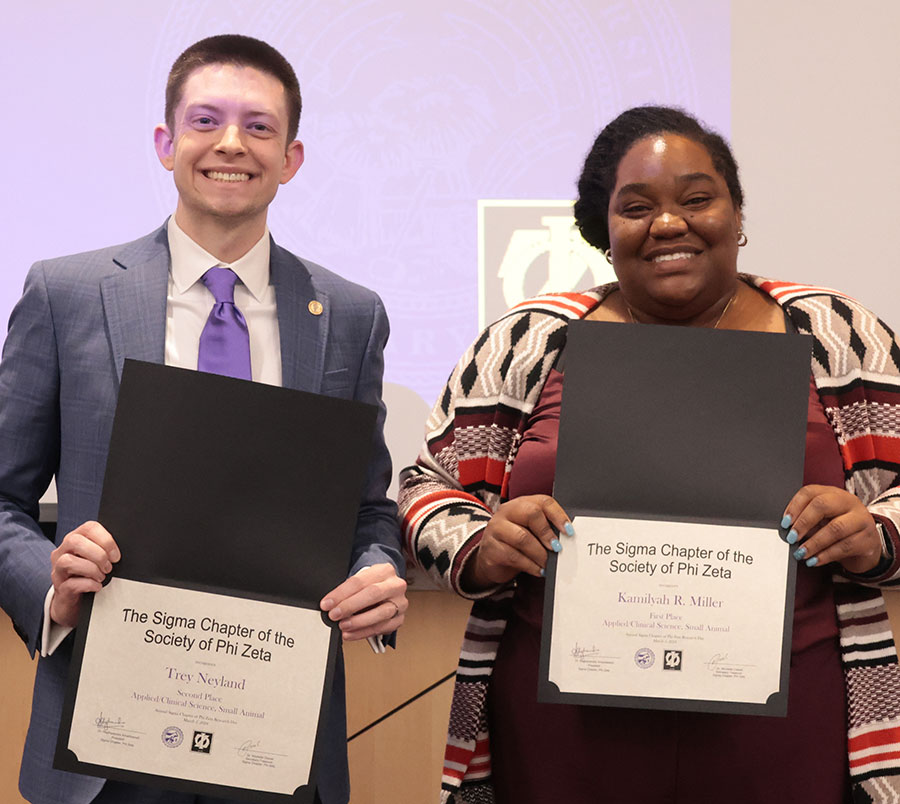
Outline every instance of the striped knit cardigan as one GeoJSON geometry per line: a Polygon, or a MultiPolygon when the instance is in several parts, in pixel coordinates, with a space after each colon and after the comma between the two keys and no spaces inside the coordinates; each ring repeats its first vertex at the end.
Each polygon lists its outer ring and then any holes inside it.
{"type": "MultiPolygon", "coordinates": [[[[506,499],[509,477],[525,427],[550,370],[566,338],[568,320],[583,318],[616,284],[585,292],[543,296],[520,304],[483,332],[460,360],[426,424],[426,441],[416,465],[402,472],[399,500],[407,553],[436,583],[474,600],[460,656],[450,717],[441,794],[442,804],[486,804],[494,801],[490,778],[490,754],[485,702],[493,663],[507,618],[513,590],[510,586],[479,595],[466,595],[458,586],[461,573],[495,508],[506,499]]],[[[900,374],[900,348],[891,329],[852,299],[832,291],[743,275],[742,280],[770,295],[784,309],[798,331],[813,335],[812,374],[843,458],[846,489],[860,497],[891,535],[895,559],[885,575],[867,582],[884,586],[900,583],[900,374]]],[[[836,596],[842,658],[847,691],[850,770],[855,802],[900,802],[900,668],[882,594],[836,573],[836,596]]]]}

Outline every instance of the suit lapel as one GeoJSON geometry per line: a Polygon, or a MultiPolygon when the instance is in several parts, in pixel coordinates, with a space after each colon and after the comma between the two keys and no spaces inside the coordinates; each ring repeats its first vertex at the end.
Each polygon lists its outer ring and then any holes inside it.
{"type": "Polygon", "coordinates": [[[125,247],[114,259],[119,270],[101,279],[101,294],[109,339],[119,380],[121,376],[125,359],[130,358],[157,363],[165,362],[166,302],[170,262],[166,229],[162,227],[154,233],[125,247]]]}
{"type": "Polygon", "coordinates": [[[283,386],[315,393],[319,392],[323,373],[327,334],[329,330],[329,307],[327,295],[314,287],[310,273],[302,262],[293,255],[276,245],[273,240],[271,247],[270,267],[272,283],[275,289],[277,316],[279,325],[283,386]],[[322,306],[320,315],[310,311],[311,301],[318,301],[322,306]]]}
{"type": "MultiPolygon", "coordinates": [[[[154,233],[125,247],[114,259],[119,270],[101,279],[101,294],[109,339],[119,380],[126,357],[163,364],[165,357],[166,302],[170,260],[166,230],[164,226],[154,233]]],[[[319,391],[323,372],[330,312],[327,294],[315,288],[308,270],[300,260],[272,242],[270,262],[271,280],[275,289],[282,364],[282,385],[315,393],[319,391]],[[322,304],[322,314],[312,314],[309,305],[312,300],[322,304]]]]}

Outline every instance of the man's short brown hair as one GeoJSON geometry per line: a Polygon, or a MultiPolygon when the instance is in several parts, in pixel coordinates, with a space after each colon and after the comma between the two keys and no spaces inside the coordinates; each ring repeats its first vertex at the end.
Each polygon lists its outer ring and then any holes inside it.
{"type": "Polygon", "coordinates": [[[167,79],[165,107],[165,122],[174,135],[174,114],[182,96],[185,82],[195,70],[210,64],[229,64],[254,68],[275,77],[284,86],[288,109],[288,144],[296,138],[302,106],[299,84],[295,73],[289,62],[272,46],[260,40],[247,36],[235,34],[225,34],[205,38],[187,48],[174,62],[167,79]]]}

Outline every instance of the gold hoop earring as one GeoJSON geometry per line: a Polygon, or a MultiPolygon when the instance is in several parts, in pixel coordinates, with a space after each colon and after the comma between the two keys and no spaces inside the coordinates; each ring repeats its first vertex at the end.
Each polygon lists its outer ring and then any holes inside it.
{"type": "Polygon", "coordinates": [[[605,258],[610,265],[613,264],[611,248],[608,248],[602,252],[605,258]]]}
{"type": "Polygon", "coordinates": [[[741,229],[738,233],[738,237],[737,244],[740,247],[746,246],[748,242],[748,238],[745,232],[741,229]]]}

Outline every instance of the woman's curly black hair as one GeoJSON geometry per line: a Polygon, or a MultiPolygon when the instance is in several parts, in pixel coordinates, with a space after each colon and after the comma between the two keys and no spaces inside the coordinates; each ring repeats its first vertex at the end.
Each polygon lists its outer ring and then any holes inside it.
{"type": "Polygon", "coordinates": [[[728,144],[720,135],[706,128],[695,118],[678,108],[648,105],[629,109],[607,124],[597,137],[586,159],[578,184],[578,198],[574,207],[575,222],[586,242],[601,250],[609,248],[608,212],[611,195],[616,183],[618,165],[629,149],[640,140],[660,133],[673,133],[694,141],[706,148],[716,169],[724,179],[736,209],[743,208],[743,194],[736,162],[728,144]]]}

